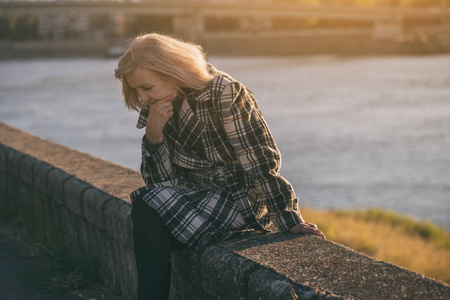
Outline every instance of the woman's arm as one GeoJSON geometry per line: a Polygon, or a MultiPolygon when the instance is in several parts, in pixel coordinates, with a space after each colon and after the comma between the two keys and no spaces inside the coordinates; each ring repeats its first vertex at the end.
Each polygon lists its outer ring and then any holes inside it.
{"type": "Polygon", "coordinates": [[[235,150],[237,157],[245,172],[255,177],[257,185],[255,189],[257,194],[265,203],[268,208],[272,220],[279,229],[284,232],[290,231],[298,233],[303,232],[310,232],[312,227],[303,221],[298,206],[298,200],[290,183],[280,176],[281,158],[280,153],[252,94],[241,83],[235,82],[226,86],[221,95],[219,104],[224,126],[228,139],[235,150]]]}
{"type": "Polygon", "coordinates": [[[145,135],[142,140],[142,144],[141,148],[142,152],[142,157],[140,171],[146,185],[147,185],[171,180],[175,178],[175,175],[172,167],[169,148],[166,141],[164,139],[157,149],[148,149],[145,135]]]}
{"type": "Polygon", "coordinates": [[[141,173],[146,185],[170,180],[175,178],[170,159],[170,153],[168,145],[164,139],[163,132],[164,126],[173,115],[172,105],[171,103],[175,95],[171,95],[163,99],[157,101],[153,101],[149,106],[149,112],[146,127],[146,133],[143,138],[141,148],[142,152],[141,173]]]}

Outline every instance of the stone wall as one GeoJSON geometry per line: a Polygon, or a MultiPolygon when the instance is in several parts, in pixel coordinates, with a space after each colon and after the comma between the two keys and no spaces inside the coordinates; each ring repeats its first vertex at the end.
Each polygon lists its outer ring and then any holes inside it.
{"type": "Polygon", "coordinates": [[[136,172],[86,154],[35,137],[0,123],[0,210],[3,215],[18,216],[26,227],[42,231],[56,232],[64,236],[72,256],[97,262],[101,276],[105,279],[106,284],[118,286],[126,293],[133,293],[136,280],[131,225],[131,206],[127,198],[130,190],[139,187],[141,180],[140,175],[136,172]]]}
{"type": "MultiPolygon", "coordinates": [[[[36,230],[47,230],[50,226],[65,237],[73,256],[97,261],[100,274],[108,285],[120,287],[123,292],[131,295],[135,293],[136,275],[132,244],[129,192],[143,185],[139,173],[123,167],[54,143],[47,141],[0,123],[0,209],[3,214],[15,215],[27,220],[36,230]]],[[[172,294],[172,299],[385,299],[450,299],[450,287],[443,283],[388,263],[377,260],[331,241],[312,236],[274,233],[220,243],[198,252],[186,250],[175,252],[172,259],[174,264],[172,294]]]]}

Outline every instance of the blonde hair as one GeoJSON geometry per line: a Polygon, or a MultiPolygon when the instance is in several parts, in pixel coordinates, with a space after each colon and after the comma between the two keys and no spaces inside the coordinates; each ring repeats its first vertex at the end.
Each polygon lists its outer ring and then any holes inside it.
{"type": "Polygon", "coordinates": [[[155,33],[151,33],[136,37],[120,59],[119,58],[118,67],[115,71],[115,77],[122,81],[122,95],[126,105],[129,109],[138,110],[141,106],[136,90],[130,87],[125,77],[133,72],[137,67],[148,69],[156,73],[161,79],[166,81],[180,91],[182,87],[197,89],[203,89],[215,77],[208,70],[208,65],[205,54],[200,46],[192,43],[185,42],[169,36],[155,33]]]}

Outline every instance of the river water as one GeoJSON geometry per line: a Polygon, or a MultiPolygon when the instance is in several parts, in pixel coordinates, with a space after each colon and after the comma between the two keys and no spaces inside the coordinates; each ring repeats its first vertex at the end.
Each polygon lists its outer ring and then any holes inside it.
{"type": "MultiPolygon", "coordinates": [[[[357,209],[377,207],[410,215],[419,220],[429,220],[450,229],[450,55],[427,56],[340,57],[332,56],[266,57],[247,58],[241,57],[213,57],[209,59],[216,67],[228,73],[245,84],[254,92],[283,156],[282,174],[292,183],[300,200],[300,205],[322,209],[357,209]]],[[[120,164],[138,171],[140,158],[140,139],[144,132],[135,128],[137,113],[128,111],[123,105],[120,94],[120,83],[112,76],[117,59],[70,59],[40,60],[0,61],[0,121],[4,122],[39,136],[120,164]]]]}

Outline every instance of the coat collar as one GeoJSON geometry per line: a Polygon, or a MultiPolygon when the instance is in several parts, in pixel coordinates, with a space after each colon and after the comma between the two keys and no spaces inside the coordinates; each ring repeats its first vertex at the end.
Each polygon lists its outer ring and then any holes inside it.
{"type": "MultiPolygon", "coordinates": [[[[176,100],[181,102],[178,113],[178,122],[176,123],[173,117],[169,119],[164,128],[164,136],[175,148],[182,149],[189,151],[196,143],[207,126],[197,117],[191,106],[195,106],[196,102],[208,100],[210,92],[206,90],[204,91],[193,91],[190,93],[179,93],[176,100]]],[[[149,110],[147,106],[141,110],[137,126],[139,128],[144,128],[147,122],[149,110]]]]}

